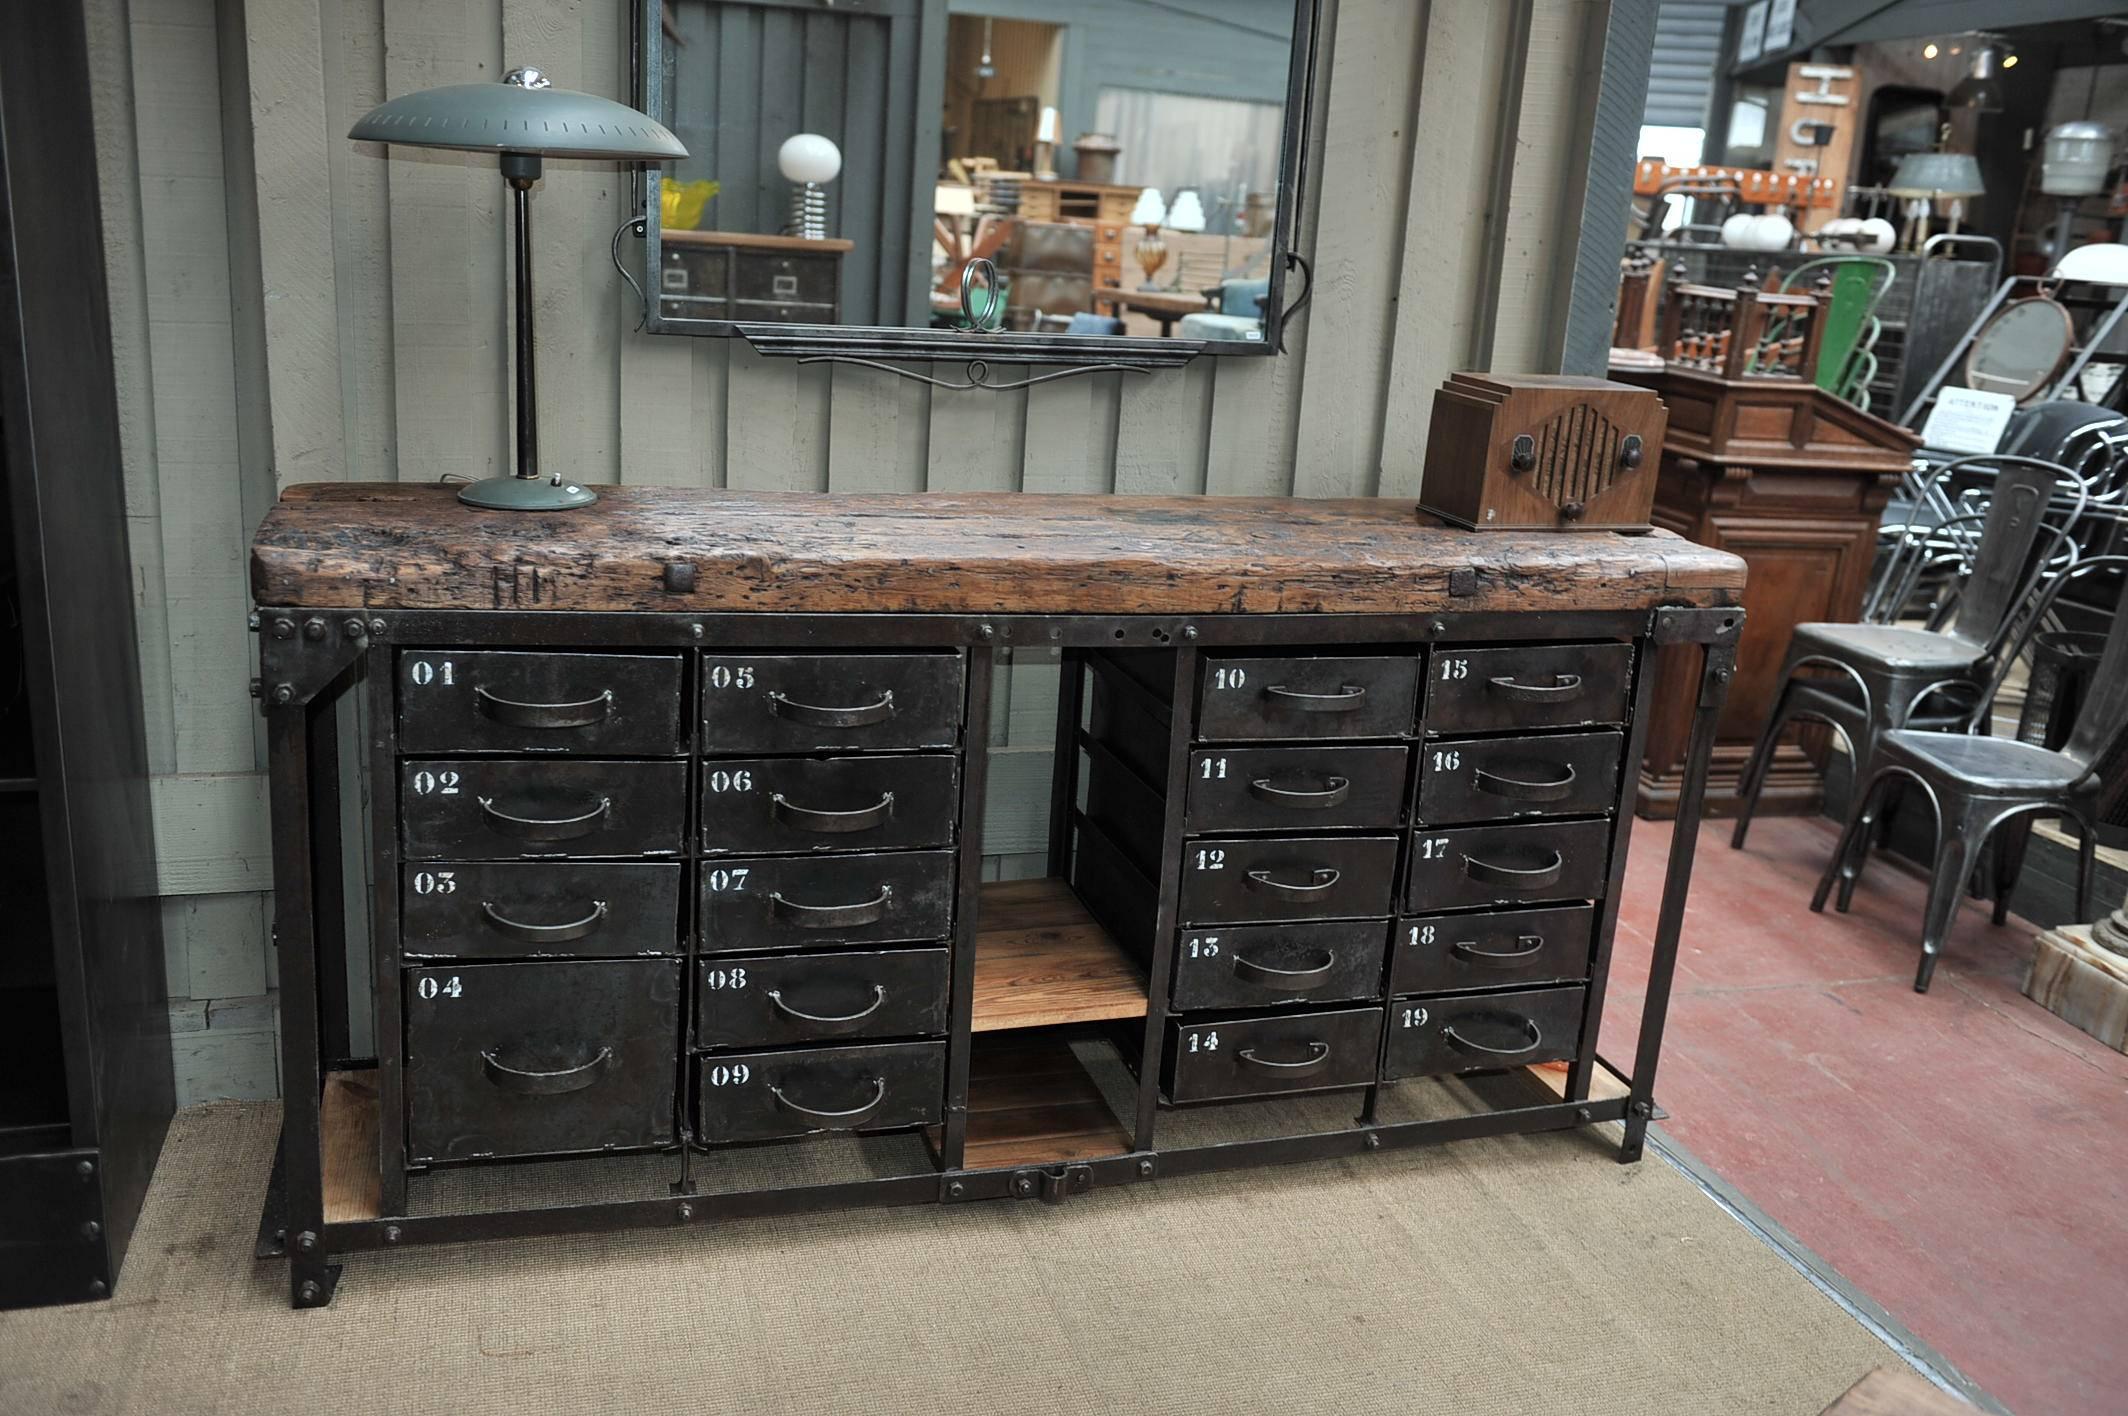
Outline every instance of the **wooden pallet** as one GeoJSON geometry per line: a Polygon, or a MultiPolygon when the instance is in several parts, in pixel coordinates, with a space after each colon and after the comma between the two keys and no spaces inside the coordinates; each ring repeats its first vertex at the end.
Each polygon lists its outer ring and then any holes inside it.
{"type": "Polygon", "coordinates": [[[2025,996],[2110,1047],[2128,1054],[2128,958],[2100,948],[2091,941],[2091,925],[2077,924],[2043,931],[2036,937],[2034,957],[2023,987],[2025,996]]]}

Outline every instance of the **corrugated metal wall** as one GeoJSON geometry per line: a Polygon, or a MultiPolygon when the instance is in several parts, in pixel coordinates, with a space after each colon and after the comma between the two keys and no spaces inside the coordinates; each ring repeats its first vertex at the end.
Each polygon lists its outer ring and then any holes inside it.
{"type": "MultiPolygon", "coordinates": [[[[270,888],[259,725],[249,693],[245,544],[277,487],[298,481],[482,476],[505,467],[510,415],[503,189],[490,159],[359,149],[343,137],[354,116],[384,97],[536,61],[562,86],[627,94],[628,0],[90,0],[101,179],[160,851],[184,1097],[274,1092],[273,1001],[263,893],[270,888]]],[[[635,335],[635,303],[608,264],[608,237],[629,213],[626,175],[610,166],[554,162],[535,200],[545,464],[591,481],[842,490],[1000,489],[1294,495],[1415,494],[1431,390],[1456,367],[1541,368],[1558,357],[1579,208],[1566,201],[1587,161],[1588,123],[1610,6],[1585,0],[1326,0],[1303,239],[1318,287],[1284,358],[1218,361],[1146,376],[1100,374],[1003,394],[938,392],[878,371],[763,360],[741,343],[635,335]]],[[[1014,872],[1037,847],[1054,668],[1020,664],[999,706],[990,870],[1014,872]]]]}
{"type": "Polygon", "coordinates": [[[1700,127],[1706,125],[1708,105],[1721,59],[1726,22],[1732,6],[1719,0],[1708,3],[1683,3],[1679,0],[1666,0],[1658,6],[1652,61],[1643,123],[1655,126],[1700,127]]]}

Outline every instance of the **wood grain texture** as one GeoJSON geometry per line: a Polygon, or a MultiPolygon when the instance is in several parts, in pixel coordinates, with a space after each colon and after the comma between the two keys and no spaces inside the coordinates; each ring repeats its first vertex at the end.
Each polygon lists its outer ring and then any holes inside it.
{"type": "Polygon", "coordinates": [[[1145,1016],[1146,987],[1135,964],[1096,922],[1063,881],[1044,879],[989,883],[981,887],[973,997],[973,1030],[981,1032],[1145,1016]]]}
{"type": "Polygon", "coordinates": [[[2035,953],[2021,991],[2034,1002],[2108,1046],[2128,1053],[2128,959],[2093,944],[2089,924],[2073,924],[2041,932],[2035,942],[2035,953]]]}
{"type": "Polygon", "coordinates": [[[1024,1167],[1126,1153],[1130,1141],[1092,1078],[1066,1043],[1052,1035],[1038,1035],[986,1039],[976,1044],[971,1060],[965,1166],[970,1169],[1024,1167]]]}
{"type": "Polygon", "coordinates": [[[609,488],[591,509],[526,517],[481,512],[458,503],[454,488],[400,484],[319,484],[286,492],[253,544],[253,593],[262,606],[498,609],[498,567],[538,568],[553,610],[1081,613],[1413,613],[1440,610],[1625,609],[1732,602],[1744,583],[1737,558],[1666,535],[1471,533],[1447,529],[1398,500],[1175,499],[1013,494],[830,495],[609,488]],[[663,565],[674,558],[695,563],[696,590],[681,595],[663,589],[663,565]],[[1472,594],[1448,595],[1451,567],[1477,572],[1472,594]]]}
{"type": "Polygon", "coordinates": [[[374,1071],[327,1073],[323,1089],[321,1119],[323,1162],[323,1217],[327,1223],[350,1222],[378,1218],[383,1213],[379,1159],[379,1105],[374,1071]]]}
{"type": "Polygon", "coordinates": [[[1960,1416],[1975,1409],[1964,1400],[1935,1386],[1917,1373],[1907,1368],[1879,1367],[1866,1375],[1825,1410],[1821,1416],[1960,1416]]]}

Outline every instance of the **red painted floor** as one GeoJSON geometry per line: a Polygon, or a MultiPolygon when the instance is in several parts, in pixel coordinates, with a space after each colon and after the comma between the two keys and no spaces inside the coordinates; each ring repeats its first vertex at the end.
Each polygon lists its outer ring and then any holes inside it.
{"type": "MultiPolygon", "coordinates": [[[[1656,1098],[1670,1113],[1668,1132],[1919,1337],[2019,1414],[2128,1411],[2128,1347],[2120,1328],[2128,1303],[2128,1059],[2052,1016],[2019,993],[2032,930],[2016,921],[1996,930],[1975,901],[1962,910],[1927,996],[1911,992],[1925,884],[1881,860],[1864,875],[1849,916],[1810,914],[1807,899],[1836,838],[1832,823],[1796,818],[1756,822],[1747,851],[1731,852],[1726,821],[1702,831],[1656,1098]]],[[[1641,1009],[1669,831],[1666,823],[1637,823],[1604,1028],[1606,1057],[1625,1060],[1641,1009]]]]}

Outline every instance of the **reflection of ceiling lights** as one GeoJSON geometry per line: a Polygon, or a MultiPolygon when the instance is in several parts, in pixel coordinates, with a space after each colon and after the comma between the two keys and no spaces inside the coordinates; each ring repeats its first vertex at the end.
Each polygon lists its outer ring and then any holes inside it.
{"type": "Polygon", "coordinates": [[[1950,105],[1984,113],[1999,112],[2003,109],[2002,78],[2005,69],[2015,66],[2016,56],[2002,36],[1984,32],[1976,35],[1968,72],[1952,89],[1948,97],[1950,105]]]}

